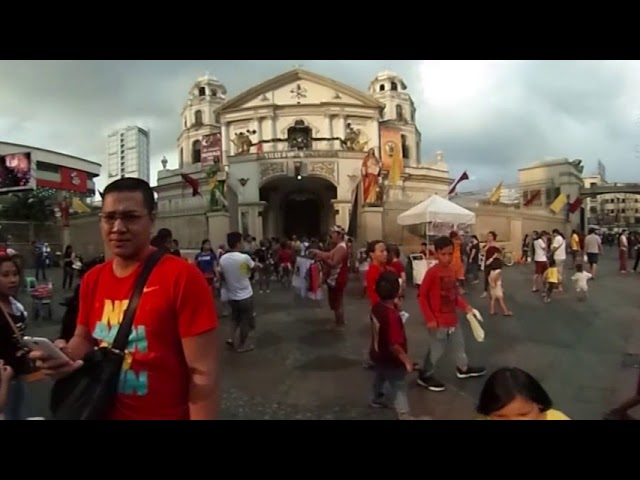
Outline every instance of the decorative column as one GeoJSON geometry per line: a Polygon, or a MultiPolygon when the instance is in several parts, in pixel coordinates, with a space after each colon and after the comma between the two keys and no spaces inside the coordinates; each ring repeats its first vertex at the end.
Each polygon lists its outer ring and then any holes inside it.
{"type": "MultiPolygon", "coordinates": [[[[278,138],[277,127],[277,118],[274,112],[271,117],[271,138],[274,139],[278,138]]],[[[279,146],[277,142],[273,142],[272,145],[272,151],[276,151],[279,150],[279,146]]]]}
{"type": "MultiPolygon", "coordinates": [[[[346,118],[344,114],[339,114],[338,119],[337,131],[335,135],[335,136],[340,138],[344,138],[346,133],[346,118]]],[[[339,140],[335,142],[338,143],[337,147],[340,148],[339,140]]]]}
{"type": "Polygon", "coordinates": [[[227,155],[232,155],[233,153],[230,149],[231,142],[229,140],[229,128],[228,123],[225,122],[222,126],[221,130],[222,136],[222,144],[223,154],[226,158],[227,155]]]}
{"type": "MultiPolygon", "coordinates": [[[[332,138],[333,138],[333,123],[332,125],[333,115],[331,114],[327,114],[325,118],[326,122],[326,127],[327,137],[332,138]]],[[[327,143],[328,149],[330,149],[331,150],[335,148],[334,145],[335,142],[333,140],[329,140],[327,143]]]]}

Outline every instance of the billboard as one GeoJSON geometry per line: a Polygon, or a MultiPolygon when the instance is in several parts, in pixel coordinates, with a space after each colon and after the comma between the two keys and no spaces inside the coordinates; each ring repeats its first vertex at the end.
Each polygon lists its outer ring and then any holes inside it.
{"type": "Polygon", "coordinates": [[[22,152],[20,153],[14,153],[0,156],[0,193],[19,191],[30,190],[35,188],[35,178],[32,166],[31,156],[30,152],[22,152]]]}
{"type": "Polygon", "coordinates": [[[222,160],[222,139],[220,133],[214,133],[203,136],[201,144],[201,163],[204,165],[220,164],[222,160]]]}

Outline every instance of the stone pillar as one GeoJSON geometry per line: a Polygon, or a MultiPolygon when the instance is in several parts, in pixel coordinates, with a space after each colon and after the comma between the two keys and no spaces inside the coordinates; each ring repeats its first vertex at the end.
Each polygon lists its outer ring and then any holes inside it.
{"type": "MultiPolygon", "coordinates": [[[[326,120],[326,127],[327,137],[332,138],[334,137],[333,132],[333,115],[329,114],[327,114],[325,118],[326,120]]],[[[332,150],[331,149],[335,148],[334,145],[335,142],[333,140],[329,140],[327,143],[328,149],[332,150]]]]}
{"type": "Polygon", "coordinates": [[[227,123],[223,124],[221,129],[222,137],[222,148],[224,156],[231,155],[233,155],[234,152],[231,151],[231,144],[229,136],[229,127],[227,123]]]}
{"type": "MultiPolygon", "coordinates": [[[[337,131],[334,132],[334,136],[345,139],[344,138],[346,133],[346,119],[345,115],[339,115],[338,120],[337,131]]],[[[334,144],[336,149],[341,149],[341,146],[339,141],[335,141],[334,144]]]]}
{"type": "MultiPolygon", "coordinates": [[[[335,214],[334,221],[334,225],[340,225],[344,228],[348,230],[349,218],[349,212],[351,205],[351,201],[339,200],[331,200],[331,204],[334,209],[335,214]]],[[[333,225],[329,225],[329,227],[333,226],[333,225]]]]}
{"type": "Polygon", "coordinates": [[[230,232],[229,213],[222,211],[217,212],[207,212],[208,233],[208,237],[213,247],[222,244],[226,245],[226,235],[230,232]]]}
{"type": "Polygon", "coordinates": [[[374,207],[368,206],[362,208],[359,218],[358,233],[357,240],[362,242],[366,241],[370,241],[378,239],[383,239],[383,207],[374,207]]]}
{"type": "MultiPolygon", "coordinates": [[[[274,139],[278,138],[277,119],[275,113],[270,117],[271,123],[271,138],[274,139]]],[[[276,141],[271,144],[272,146],[272,151],[276,151],[279,150],[279,145],[276,141]]]]}
{"type": "MultiPolygon", "coordinates": [[[[248,218],[248,233],[260,240],[264,238],[264,233],[262,213],[263,213],[267,202],[262,202],[242,203],[239,204],[239,212],[247,212],[248,218]]],[[[242,225],[239,229],[242,230],[242,225]]]]}

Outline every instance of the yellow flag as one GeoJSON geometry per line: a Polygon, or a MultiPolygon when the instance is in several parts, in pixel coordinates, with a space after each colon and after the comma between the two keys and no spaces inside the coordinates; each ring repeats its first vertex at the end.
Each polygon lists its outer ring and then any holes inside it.
{"type": "Polygon", "coordinates": [[[401,177],[403,170],[403,161],[401,157],[401,149],[396,148],[392,158],[392,162],[389,174],[389,184],[394,185],[398,183],[401,177]]]}
{"type": "Polygon", "coordinates": [[[493,191],[489,198],[489,202],[491,203],[495,203],[499,201],[501,196],[503,182],[501,181],[496,187],[493,191]]]}
{"type": "Polygon", "coordinates": [[[78,213],[90,213],[91,211],[86,205],[81,202],[78,198],[74,197],[71,204],[71,208],[78,213]]]}
{"type": "Polygon", "coordinates": [[[557,213],[566,205],[567,201],[567,195],[562,193],[561,193],[556,198],[549,206],[550,209],[555,213],[557,213]]]}

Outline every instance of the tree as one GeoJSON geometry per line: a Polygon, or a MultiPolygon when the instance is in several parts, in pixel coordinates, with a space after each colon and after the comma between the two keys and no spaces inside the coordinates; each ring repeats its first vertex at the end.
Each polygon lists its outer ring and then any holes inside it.
{"type": "Polygon", "coordinates": [[[44,223],[55,219],[54,211],[49,199],[43,197],[32,193],[15,193],[10,195],[12,198],[0,211],[0,217],[5,220],[12,221],[25,221],[39,223],[44,223]]]}

